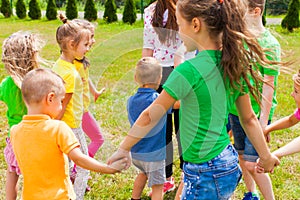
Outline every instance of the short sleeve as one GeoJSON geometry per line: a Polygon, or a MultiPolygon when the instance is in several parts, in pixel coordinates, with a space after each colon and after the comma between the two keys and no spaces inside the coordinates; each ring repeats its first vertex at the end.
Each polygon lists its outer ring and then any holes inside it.
{"type": "Polygon", "coordinates": [[[167,80],[163,86],[163,89],[176,100],[178,100],[182,99],[189,94],[189,92],[193,89],[194,83],[193,84],[194,78],[194,74],[190,67],[188,62],[184,62],[184,63],[175,68],[169,76],[167,80]]]}
{"type": "Polygon", "coordinates": [[[65,75],[62,77],[65,83],[65,87],[66,93],[74,93],[75,85],[75,76],[74,78],[73,74],[68,74],[66,75],[65,75]]]}
{"type": "Polygon", "coordinates": [[[145,9],[144,27],[143,34],[143,48],[148,48],[153,50],[154,49],[155,37],[156,32],[152,26],[152,19],[153,11],[152,9],[153,5],[151,5],[145,9]]]}
{"type": "Polygon", "coordinates": [[[300,109],[298,108],[297,108],[294,113],[294,115],[299,121],[300,119],[300,109]]]}
{"type": "Polygon", "coordinates": [[[59,147],[63,153],[67,154],[73,149],[80,146],[80,145],[75,135],[72,130],[66,123],[61,121],[59,125],[59,129],[57,135],[57,143],[59,147]]]}

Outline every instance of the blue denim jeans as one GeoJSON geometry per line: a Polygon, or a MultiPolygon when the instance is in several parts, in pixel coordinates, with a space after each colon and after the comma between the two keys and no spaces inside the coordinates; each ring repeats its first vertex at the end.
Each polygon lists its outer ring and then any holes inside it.
{"type": "Polygon", "coordinates": [[[220,154],[211,160],[205,163],[197,164],[185,162],[183,166],[184,176],[184,187],[182,193],[181,199],[194,200],[192,199],[203,200],[223,200],[228,199],[231,197],[239,182],[242,174],[240,168],[238,164],[238,156],[233,146],[230,143],[220,154]]]}

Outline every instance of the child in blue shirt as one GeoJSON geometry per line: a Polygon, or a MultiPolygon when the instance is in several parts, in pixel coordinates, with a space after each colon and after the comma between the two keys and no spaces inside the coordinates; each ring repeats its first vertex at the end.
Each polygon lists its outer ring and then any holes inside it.
{"type": "MultiPolygon", "coordinates": [[[[152,188],[152,193],[151,195],[153,199],[163,199],[163,185],[166,179],[165,174],[165,165],[166,151],[165,147],[166,133],[166,114],[151,131],[146,136],[131,148],[132,162],[140,171],[135,180],[132,195],[132,199],[140,199],[142,192],[148,179],[148,186],[152,188]]],[[[128,99],[127,105],[128,117],[130,123],[132,126],[139,116],[141,112],[145,110],[159,95],[156,91],[159,86],[162,76],[162,67],[156,59],[152,57],[143,57],[137,64],[135,74],[135,80],[139,86],[139,87],[136,93],[128,99]]]]}

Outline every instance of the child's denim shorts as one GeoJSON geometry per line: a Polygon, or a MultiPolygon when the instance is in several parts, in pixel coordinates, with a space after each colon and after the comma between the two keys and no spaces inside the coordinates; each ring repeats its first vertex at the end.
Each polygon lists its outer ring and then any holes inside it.
{"type": "Polygon", "coordinates": [[[220,154],[211,160],[205,163],[197,164],[185,162],[183,166],[184,176],[184,190],[183,188],[181,199],[185,199],[190,200],[194,199],[201,200],[210,200],[217,199],[222,200],[228,199],[231,197],[239,182],[242,174],[240,168],[238,164],[238,155],[233,146],[230,143],[220,154]]]}
{"type": "MultiPolygon", "coordinates": [[[[252,162],[256,162],[256,161],[259,157],[259,156],[254,147],[248,138],[241,125],[238,116],[231,114],[229,114],[229,120],[231,127],[234,139],[234,146],[236,150],[237,150],[239,155],[243,155],[243,159],[246,161],[252,162]]],[[[268,124],[270,124],[270,121],[268,121],[268,124]]]]}

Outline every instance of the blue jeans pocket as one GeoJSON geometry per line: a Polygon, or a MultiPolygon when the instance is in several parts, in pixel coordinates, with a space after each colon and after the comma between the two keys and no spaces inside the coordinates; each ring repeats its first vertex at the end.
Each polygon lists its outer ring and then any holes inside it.
{"type": "Polygon", "coordinates": [[[236,188],[238,183],[239,183],[242,174],[239,166],[237,166],[232,169],[222,173],[216,174],[213,175],[219,199],[229,199],[236,188]],[[227,184],[230,183],[232,184],[227,184]]]}

